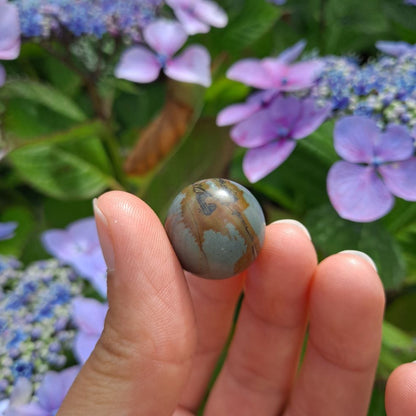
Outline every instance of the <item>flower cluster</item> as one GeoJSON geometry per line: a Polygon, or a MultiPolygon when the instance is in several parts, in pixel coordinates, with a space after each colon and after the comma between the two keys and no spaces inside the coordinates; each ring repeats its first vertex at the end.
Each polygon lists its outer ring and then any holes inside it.
{"type": "Polygon", "coordinates": [[[72,299],[82,293],[84,284],[70,268],[61,266],[56,259],[37,262],[22,270],[14,259],[1,257],[0,264],[0,400],[9,397],[14,383],[20,378],[27,378],[36,390],[39,385],[45,373],[51,369],[63,369],[67,364],[68,353],[71,349],[75,335],[75,329],[71,322],[72,299]]]}
{"type": "Polygon", "coordinates": [[[100,0],[96,1],[84,0],[13,0],[19,11],[22,33],[26,37],[40,37],[47,38],[54,34],[58,34],[64,29],[76,36],[91,35],[101,38],[106,32],[115,35],[122,34],[136,40],[140,28],[145,26],[156,17],[159,9],[163,5],[163,0],[143,0],[139,1],[129,0],[125,1],[117,0],[100,0]]]}
{"type": "MultiPolygon", "coordinates": [[[[352,59],[341,57],[332,57],[324,58],[325,65],[317,85],[313,87],[310,96],[322,102],[330,101],[335,115],[353,115],[368,116],[375,120],[380,127],[384,127],[390,123],[404,124],[410,128],[416,125],[416,50],[403,52],[404,45],[394,45],[395,52],[393,52],[393,45],[389,43],[388,48],[391,53],[397,56],[382,56],[378,59],[361,66],[352,59]]],[[[382,43],[381,48],[386,51],[386,44],[382,43]]]]}
{"type": "Polygon", "coordinates": [[[246,59],[238,62],[231,67],[226,74],[229,78],[262,90],[251,95],[245,103],[233,105],[221,111],[217,118],[217,124],[221,126],[235,124],[231,131],[231,137],[238,144],[249,149],[244,158],[243,165],[244,173],[250,181],[254,182],[264,177],[287,159],[294,149],[298,140],[306,137],[319,127],[329,114],[330,106],[326,103],[321,106],[312,98],[301,98],[289,95],[290,93],[308,90],[314,85],[322,69],[323,65],[320,60],[313,60],[293,63],[302,52],[306,42],[300,41],[277,57],[260,60],[256,59],[246,59]]]}
{"type": "Polygon", "coordinates": [[[330,56],[322,59],[291,64],[303,50],[304,43],[300,42],[276,58],[248,59],[234,64],[227,73],[228,77],[262,90],[251,95],[245,103],[233,105],[220,112],[217,119],[219,125],[235,124],[230,133],[231,137],[238,145],[248,148],[243,161],[243,170],[249,180],[254,182],[262,178],[280,165],[293,152],[297,140],[308,136],[330,115],[338,119],[334,133],[334,148],[343,160],[334,164],[328,172],[327,188],[330,201],[341,217],[358,222],[373,221],[380,218],[392,209],[395,196],[411,201],[416,201],[416,159],[415,155],[416,131],[416,51],[415,46],[399,42],[378,42],[377,47],[387,54],[362,66],[352,58],[330,56]]]}

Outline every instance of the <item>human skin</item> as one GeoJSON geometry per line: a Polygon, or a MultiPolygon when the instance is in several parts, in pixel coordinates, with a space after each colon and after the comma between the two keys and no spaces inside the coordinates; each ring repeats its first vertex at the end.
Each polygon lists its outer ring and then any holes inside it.
{"type": "MultiPolygon", "coordinates": [[[[111,415],[163,415],[185,416],[194,415],[203,400],[212,374],[229,335],[237,302],[244,291],[239,317],[226,359],[207,400],[204,415],[321,416],[363,416],[367,413],[381,342],[381,332],[385,300],[383,287],[374,267],[361,256],[353,253],[341,253],[330,256],[318,264],[313,244],[301,226],[291,222],[277,222],[267,226],[264,246],[256,261],[248,270],[232,278],[217,281],[202,279],[183,271],[170,244],[164,229],[156,215],[144,202],[132,195],[117,190],[103,195],[95,202],[96,221],[104,254],[108,267],[108,293],[109,309],[103,333],[95,349],[81,371],[58,412],[58,416],[111,415]],[[307,326],[308,338],[305,354],[299,369],[299,359],[307,326]]],[[[388,416],[407,416],[411,413],[392,413],[388,416]]],[[[398,398],[397,393],[392,393],[392,401],[398,398]]]]}

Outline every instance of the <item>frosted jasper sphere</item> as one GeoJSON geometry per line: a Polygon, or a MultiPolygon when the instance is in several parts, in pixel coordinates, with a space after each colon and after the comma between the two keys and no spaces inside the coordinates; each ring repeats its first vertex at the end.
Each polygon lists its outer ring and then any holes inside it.
{"type": "Polygon", "coordinates": [[[223,179],[205,179],[197,182],[183,189],[175,198],[168,212],[165,224],[166,230],[172,245],[184,269],[201,277],[212,279],[221,279],[230,277],[245,270],[256,258],[263,244],[265,232],[265,221],[263,212],[258,202],[246,188],[234,182],[223,179]]]}

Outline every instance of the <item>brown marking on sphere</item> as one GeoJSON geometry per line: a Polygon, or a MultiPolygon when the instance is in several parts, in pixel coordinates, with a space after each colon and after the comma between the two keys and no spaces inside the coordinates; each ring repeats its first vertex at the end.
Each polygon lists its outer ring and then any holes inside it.
{"type": "Polygon", "coordinates": [[[244,240],[246,245],[246,250],[244,254],[234,266],[235,274],[247,268],[256,256],[260,248],[260,241],[253,228],[243,212],[250,206],[244,197],[244,192],[233,184],[221,179],[211,179],[218,187],[226,190],[228,198],[223,199],[210,192],[209,184],[205,181],[198,182],[187,188],[183,191],[185,196],[181,203],[181,207],[183,215],[182,220],[193,236],[203,254],[204,232],[210,230],[226,236],[231,239],[231,235],[229,231],[226,227],[228,223],[232,224],[237,231],[244,240]]]}

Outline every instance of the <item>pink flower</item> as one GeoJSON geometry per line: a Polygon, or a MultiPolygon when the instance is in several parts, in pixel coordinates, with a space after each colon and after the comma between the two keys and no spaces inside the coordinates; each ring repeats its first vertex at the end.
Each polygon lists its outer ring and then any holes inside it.
{"type": "Polygon", "coordinates": [[[302,51],[305,45],[302,40],[275,58],[265,58],[260,60],[252,58],[242,60],[231,66],[227,73],[227,77],[253,87],[261,89],[274,89],[280,91],[296,91],[308,88],[312,86],[319,75],[324,65],[322,61],[318,60],[310,60],[291,64],[299,55],[302,51]]]}
{"type": "Polygon", "coordinates": [[[187,39],[187,35],[180,24],[174,21],[164,19],[160,19],[146,26],[143,32],[144,39],[154,52],[143,46],[135,46],[128,49],[124,52],[119,63],[116,68],[115,73],[116,77],[126,79],[134,82],[145,83],[155,81],[158,77],[161,70],[169,77],[179,81],[200,84],[207,87],[211,84],[210,63],[210,58],[209,54],[205,48],[199,45],[194,45],[187,47],[178,57],[172,57],[183,45],[187,39]]]}
{"type": "Polygon", "coordinates": [[[243,170],[248,179],[252,182],[256,182],[274,170],[288,158],[295,148],[298,140],[304,138],[317,129],[328,116],[330,112],[330,106],[321,108],[317,107],[313,99],[301,99],[291,96],[287,97],[279,96],[272,101],[269,107],[254,114],[235,126],[231,131],[231,138],[239,145],[249,149],[245,155],[243,162],[243,170]]]}

